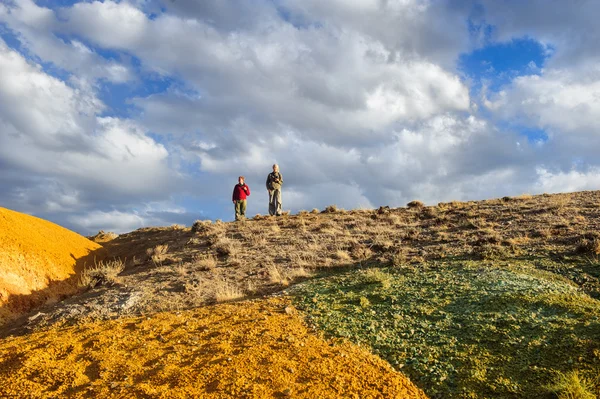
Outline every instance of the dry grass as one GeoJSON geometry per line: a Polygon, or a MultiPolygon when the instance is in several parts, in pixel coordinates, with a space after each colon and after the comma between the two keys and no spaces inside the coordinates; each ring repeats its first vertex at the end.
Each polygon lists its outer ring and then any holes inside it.
{"type": "Polygon", "coordinates": [[[558,399],[596,399],[597,397],[594,391],[594,383],[588,378],[581,376],[576,370],[568,373],[558,373],[554,382],[554,383],[548,386],[548,390],[553,393],[556,394],[558,399]]]}
{"type": "MultiPolygon", "coordinates": [[[[219,223],[198,222],[195,234],[189,230],[151,229],[124,234],[106,245],[122,252],[123,257],[147,260],[153,256],[157,246],[168,243],[168,261],[180,258],[187,271],[175,263],[164,269],[147,267],[148,261],[131,270],[150,280],[156,288],[166,276],[178,278],[183,294],[194,287],[183,289],[183,280],[202,281],[202,295],[186,295],[198,303],[215,299],[213,283],[216,278],[230,282],[239,282],[237,290],[258,295],[272,292],[294,282],[309,271],[354,267],[377,267],[381,265],[392,265],[407,272],[416,272],[424,261],[454,258],[485,260],[512,259],[522,256],[547,257],[549,253],[559,259],[581,255],[596,261],[600,237],[591,234],[600,230],[600,191],[566,195],[558,201],[569,205],[569,213],[549,210],[556,196],[537,196],[524,200],[493,200],[467,203],[457,202],[440,204],[436,207],[384,209],[380,212],[376,209],[345,212],[303,212],[298,216],[274,218],[267,216],[241,223],[219,223]],[[137,252],[130,249],[134,245],[139,246],[137,252]],[[144,251],[151,246],[147,257],[144,251]]],[[[600,286],[594,276],[594,268],[583,260],[568,277],[585,291],[600,297],[600,286]]]]}
{"type": "Polygon", "coordinates": [[[193,224],[191,230],[192,232],[197,233],[204,233],[209,232],[212,228],[212,222],[209,220],[204,220],[206,221],[200,220],[196,220],[193,224]]]}
{"type": "Polygon", "coordinates": [[[176,273],[178,275],[181,277],[183,277],[187,276],[189,270],[188,269],[187,265],[181,262],[179,262],[173,269],[176,273]]]}
{"type": "Polygon", "coordinates": [[[338,212],[338,208],[337,205],[329,205],[324,209],[323,213],[334,213],[338,212]]]}
{"type": "Polygon", "coordinates": [[[195,269],[203,271],[211,271],[216,268],[218,264],[218,260],[214,255],[210,254],[195,254],[192,259],[192,264],[195,269]]]}
{"type": "Polygon", "coordinates": [[[414,200],[407,203],[407,207],[410,208],[422,208],[425,206],[424,203],[418,200],[414,200]]]}
{"type": "Polygon", "coordinates": [[[337,250],[334,254],[334,258],[343,261],[349,261],[352,259],[350,255],[347,251],[341,250],[337,250]]]}
{"type": "Polygon", "coordinates": [[[168,244],[164,244],[162,245],[158,245],[153,248],[148,248],[146,253],[153,263],[154,264],[159,266],[163,264],[161,263],[167,258],[166,254],[167,254],[169,248],[168,244]]]}
{"type": "Polygon", "coordinates": [[[358,259],[356,260],[363,261],[368,259],[373,255],[373,251],[370,248],[363,244],[355,242],[351,243],[351,248],[350,252],[353,258],[358,259]]]}
{"type": "Polygon", "coordinates": [[[266,267],[271,283],[280,285],[287,286],[295,279],[301,277],[307,277],[311,275],[307,270],[302,267],[289,268],[278,266],[274,264],[268,264],[266,267]]]}
{"type": "Polygon", "coordinates": [[[112,260],[110,261],[102,261],[89,268],[84,270],[81,275],[79,281],[79,286],[86,288],[93,288],[99,285],[110,284],[115,284],[120,282],[119,275],[124,269],[124,262],[120,260],[112,260]]]}
{"type": "Polygon", "coordinates": [[[225,236],[217,238],[215,243],[213,246],[214,250],[216,251],[218,255],[233,257],[237,255],[240,251],[241,245],[238,241],[232,239],[225,236]]]}
{"type": "Polygon", "coordinates": [[[244,293],[241,288],[223,279],[218,279],[213,282],[214,295],[214,299],[218,302],[223,302],[232,301],[244,297],[244,293]]]}

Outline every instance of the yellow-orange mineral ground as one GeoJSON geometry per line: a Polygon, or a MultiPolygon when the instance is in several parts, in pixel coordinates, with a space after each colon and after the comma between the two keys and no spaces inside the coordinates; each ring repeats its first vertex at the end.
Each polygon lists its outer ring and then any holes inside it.
{"type": "Polygon", "coordinates": [[[400,373],[396,372],[385,362],[362,348],[346,342],[333,343],[315,335],[285,297],[225,304],[173,313],[159,313],[148,316],[53,328],[21,337],[10,337],[0,341],[0,393],[17,395],[29,394],[33,397],[174,398],[426,398],[425,394],[400,373]]]}
{"type": "Polygon", "coordinates": [[[28,215],[6,209],[0,207],[0,325],[12,316],[28,310],[33,306],[74,293],[77,287],[76,276],[86,262],[93,263],[93,255],[97,252],[99,256],[102,252],[101,246],[78,234],[50,222],[28,215]]]}

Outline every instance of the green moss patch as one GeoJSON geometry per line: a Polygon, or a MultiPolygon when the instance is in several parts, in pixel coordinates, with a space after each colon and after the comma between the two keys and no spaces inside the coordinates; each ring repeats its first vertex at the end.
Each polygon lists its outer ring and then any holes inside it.
{"type": "Polygon", "coordinates": [[[600,301],[592,298],[567,279],[555,274],[537,269],[531,263],[469,262],[456,261],[423,265],[411,270],[392,268],[352,272],[308,281],[291,289],[299,308],[307,312],[309,319],[328,335],[340,337],[367,346],[411,378],[432,397],[465,398],[553,397],[548,388],[558,374],[574,371],[593,377],[600,374],[600,301]]]}

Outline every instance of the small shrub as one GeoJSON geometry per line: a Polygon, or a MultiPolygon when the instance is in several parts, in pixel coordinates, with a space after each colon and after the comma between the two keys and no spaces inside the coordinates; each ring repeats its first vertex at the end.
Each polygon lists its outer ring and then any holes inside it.
{"type": "Polygon", "coordinates": [[[576,248],[576,252],[583,254],[600,255],[600,239],[596,238],[581,238],[578,243],[576,248]]]}
{"type": "Polygon", "coordinates": [[[375,236],[373,240],[372,241],[372,248],[377,251],[386,251],[390,249],[394,244],[394,241],[388,236],[381,234],[376,236],[375,236]]]}
{"type": "Polygon", "coordinates": [[[235,256],[239,251],[239,243],[230,239],[226,237],[218,237],[213,247],[219,255],[226,256],[235,256]]]}
{"type": "Polygon", "coordinates": [[[485,260],[489,260],[500,259],[510,256],[509,251],[504,247],[500,245],[496,244],[485,244],[473,250],[474,255],[480,259],[485,260]]]}
{"type": "Polygon", "coordinates": [[[186,228],[186,226],[181,224],[172,224],[171,227],[172,230],[182,230],[186,228]]]}
{"type": "Polygon", "coordinates": [[[293,280],[298,277],[306,277],[310,276],[310,273],[306,271],[303,267],[289,268],[278,267],[278,266],[274,264],[267,265],[267,270],[271,282],[276,284],[280,284],[286,287],[293,280]]]}
{"type": "Polygon", "coordinates": [[[372,250],[368,247],[362,244],[358,243],[353,243],[351,247],[350,254],[351,252],[352,257],[360,261],[365,260],[371,257],[372,255],[372,250]]]}
{"type": "Polygon", "coordinates": [[[338,210],[337,206],[335,205],[329,205],[324,209],[323,213],[336,213],[338,210]]]}
{"type": "Polygon", "coordinates": [[[313,214],[318,214],[320,212],[319,209],[315,208],[313,208],[310,213],[313,214]]]}
{"type": "Polygon", "coordinates": [[[547,238],[551,236],[552,234],[551,230],[547,228],[541,228],[536,230],[532,233],[532,237],[537,238],[547,238]]]}
{"type": "Polygon", "coordinates": [[[343,261],[350,261],[351,259],[351,257],[349,253],[343,250],[337,250],[334,254],[334,258],[343,261]]]}
{"type": "Polygon", "coordinates": [[[155,265],[161,265],[162,263],[166,258],[166,254],[168,251],[168,244],[163,244],[165,245],[157,245],[156,247],[147,249],[146,253],[155,265]]]}
{"type": "Polygon", "coordinates": [[[94,288],[98,285],[111,284],[117,283],[121,280],[117,277],[124,269],[124,263],[119,259],[105,262],[102,261],[90,268],[83,271],[80,277],[79,284],[80,287],[94,288]]]}
{"type": "Polygon", "coordinates": [[[364,273],[363,277],[363,281],[369,284],[380,284],[382,288],[387,289],[391,287],[392,277],[391,275],[379,269],[369,269],[364,273]]]}
{"type": "Polygon", "coordinates": [[[387,214],[391,213],[390,212],[390,207],[388,206],[381,206],[377,209],[376,213],[380,215],[387,214]]]}
{"type": "Polygon", "coordinates": [[[397,267],[405,267],[408,263],[408,258],[407,254],[403,251],[402,250],[395,253],[392,257],[392,266],[397,267]]]}
{"type": "Polygon", "coordinates": [[[216,258],[211,254],[201,254],[193,256],[193,265],[200,270],[204,271],[208,271],[213,270],[217,267],[218,262],[216,258]]]}
{"type": "Polygon", "coordinates": [[[208,232],[211,228],[212,221],[208,220],[196,220],[193,224],[191,230],[194,233],[201,233],[208,232]]]}
{"type": "Polygon", "coordinates": [[[385,219],[390,225],[395,226],[399,225],[402,221],[402,219],[399,215],[393,214],[389,214],[385,219]]]}
{"type": "Polygon", "coordinates": [[[549,391],[557,395],[558,399],[595,399],[596,396],[593,392],[594,388],[592,382],[588,379],[579,375],[580,374],[576,371],[565,373],[557,373],[554,383],[547,387],[549,391]]]}
{"type": "Polygon", "coordinates": [[[359,299],[359,303],[362,308],[366,308],[370,306],[371,304],[367,297],[361,296],[359,299]]]}
{"type": "Polygon", "coordinates": [[[424,207],[424,203],[418,200],[414,200],[407,203],[407,207],[410,208],[420,208],[424,207]]]}
{"type": "Polygon", "coordinates": [[[174,268],[174,270],[178,275],[183,277],[187,275],[188,271],[187,267],[181,262],[179,262],[174,268]]]}
{"type": "Polygon", "coordinates": [[[419,238],[421,232],[419,228],[415,227],[407,230],[404,235],[404,238],[408,240],[415,240],[419,238]]]}
{"type": "Polygon", "coordinates": [[[222,302],[229,301],[237,299],[242,298],[244,295],[243,291],[235,285],[230,283],[225,280],[218,280],[214,282],[214,297],[217,302],[222,302]]]}
{"type": "Polygon", "coordinates": [[[548,203],[549,203],[548,209],[551,210],[557,211],[561,211],[566,208],[569,202],[569,197],[565,195],[553,195],[550,199],[548,203]]]}
{"type": "Polygon", "coordinates": [[[92,241],[99,243],[103,243],[111,241],[114,239],[116,239],[119,235],[113,232],[105,232],[101,230],[95,235],[87,238],[91,240],[92,241]]]}
{"type": "Polygon", "coordinates": [[[422,209],[421,213],[421,217],[425,219],[431,219],[437,217],[438,213],[438,209],[435,207],[426,207],[422,209]]]}

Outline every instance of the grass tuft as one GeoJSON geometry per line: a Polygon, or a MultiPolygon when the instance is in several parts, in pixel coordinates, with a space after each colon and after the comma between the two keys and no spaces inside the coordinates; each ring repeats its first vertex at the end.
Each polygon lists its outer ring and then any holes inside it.
{"type": "Polygon", "coordinates": [[[556,394],[558,399],[595,399],[598,397],[594,393],[594,385],[591,380],[580,375],[578,371],[569,371],[571,372],[564,373],[558,372],[554,382],[548,386],[548,390],[553,393],[556,394]]]}
{"type": "Polygon", "coordinates": [[[79,287],[93,288],[99,285],[112,284],[120,283],[119,275],[124,269],[124,262],[119,259],[116,260],[106,261],[107,262],[102,261],[96,264],[92,267],[83,271],[79,280],[79,287]]]}

